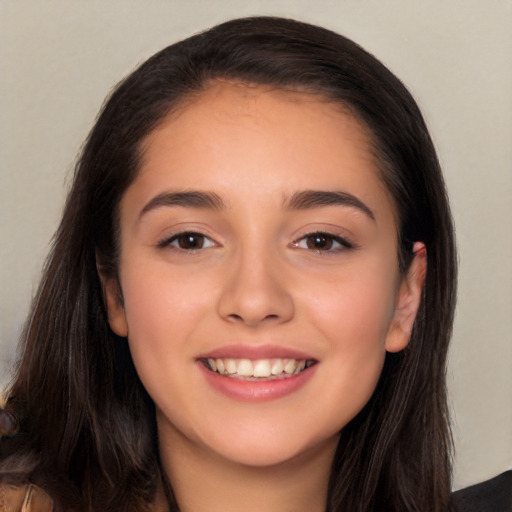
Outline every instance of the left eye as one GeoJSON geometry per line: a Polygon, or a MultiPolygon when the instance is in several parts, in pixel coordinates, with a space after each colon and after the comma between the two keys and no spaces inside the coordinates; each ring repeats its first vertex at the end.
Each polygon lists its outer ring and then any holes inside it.
{"type": "Polygon", "coordinates": [[[200,233],[192,232],[183,232],[173,236],[165,242],[165,245],[169,245],[177,248],[183,250],[197,250],[212,247],[216,244],[208,237],[200,233]]]}
{"type": "Polygon", "coordinates": [[[321,232],[314,232],[306,235],[297,241],[294,245],[300,248],[312,250],[319,252],[325,252],[351,248],[354,246],[344,238],[332,234],[321,232]]]}

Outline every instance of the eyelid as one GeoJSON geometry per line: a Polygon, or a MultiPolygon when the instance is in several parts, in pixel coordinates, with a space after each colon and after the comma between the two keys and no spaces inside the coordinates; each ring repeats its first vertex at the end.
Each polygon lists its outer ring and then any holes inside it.
{"type": "Polygon", "coordinates": [[[171,248],[174,250],[188,253],[201,251],[202,250],[211,248],[219,245],[212,237],[198,230],[190,229],[181,229],[181,230],[171,233],[166,236],[157,242],[157,248],[171,248]],[[207,246],[203,246],[198,248],[185,249],[173,244],[174,241],[178,240],[180,236],[184,236],[185,235],[190,235],[202,238],[210,242],[207,246]]]}
{"type": "Polygon", "coordinates": [[[338,234],[333,233],[327,230],[318,229],[314,229],[297,237],[292,244],[294,247],[311,251],[318,253],[335,253],[339,252],[354,249],[358,247],[346,237],[338,234]],[[316,235],[322,235],[333,240],[339,246],[323,250],[319,249],[315,250],[308,247],[300,247],[299,243],[310,237],[316,235]]]}

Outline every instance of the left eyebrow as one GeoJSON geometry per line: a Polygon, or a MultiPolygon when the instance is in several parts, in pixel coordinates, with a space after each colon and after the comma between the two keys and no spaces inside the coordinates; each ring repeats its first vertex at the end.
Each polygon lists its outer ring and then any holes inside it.
{"type": "Polygon", "coordinates": [[[371,209],[359,199],[355,196],[349,193],[342,191],[328,191],[306,190],[293,194],[285,203],[286,207],[293,210],[300,210],[318,208],[328,206],[346,206],[355,208],[361,211],[375,222],[375,216],[371,209]]]}

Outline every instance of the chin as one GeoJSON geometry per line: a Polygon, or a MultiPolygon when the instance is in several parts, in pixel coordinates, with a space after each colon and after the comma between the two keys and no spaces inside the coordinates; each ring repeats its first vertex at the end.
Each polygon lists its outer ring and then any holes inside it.
{"type": "Polygon", "coordinates": [[[303,458],[315,457],[330,453],[334,456],[339,436],[338,432],[331,435],[318,436],[318,438],[306,439],[298,433],[283,431],[277,433],[271,428],[266,431],[244,432],[244,436],[228,436],[229,443],[224,438],[218,442],[213,441],[209,447],[218,456],[227,461],[243,466],[255,468],[266,468],[294,463],[303,458]]]}

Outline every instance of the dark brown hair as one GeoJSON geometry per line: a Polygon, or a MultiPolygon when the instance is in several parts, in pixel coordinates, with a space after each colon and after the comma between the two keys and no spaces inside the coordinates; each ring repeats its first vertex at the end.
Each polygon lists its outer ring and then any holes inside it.
{"type": "MultiPolygon", "coordinates": [[[[48,490],[62,507],[80,510],[149,510],[160,474],[154,420],[154,408],[136,374],[126,344],[109,330],[95,258],[107,274],[116,275],[118,255],[118,208],[121,197],[137,174],[142,142],[164,117],[192,94],[198,93],[214,80],[225,79],[315,93],[347,107],[370,129],[380,173],[395,202],[399,235],[398,258],[402,272],[408,268],[413,242],[422,240],[427,250],[427,273],[422,300],[408,348],[397,354],[388,354],[377,389],[364,409],[343,429],[331,473],[327,511],[420,511],[439,512],[449,504],[451,461],[445,385],[445,366],[455,301],[456,258],[452,222],[440,166],[421,113],[405,86],[378,60],[351,41],[329,30],[291,20],[261,17],[233,20],[166,48],[150,58],[120,84],[107,101],[85,145],[23,337],[24,351],[5,409],[19,419],[19,434],[1,439],[0,457],[26,458],[30,478],[48,490]]],[[[178,510],[170,491],[171,510],[178,510]]]]}

